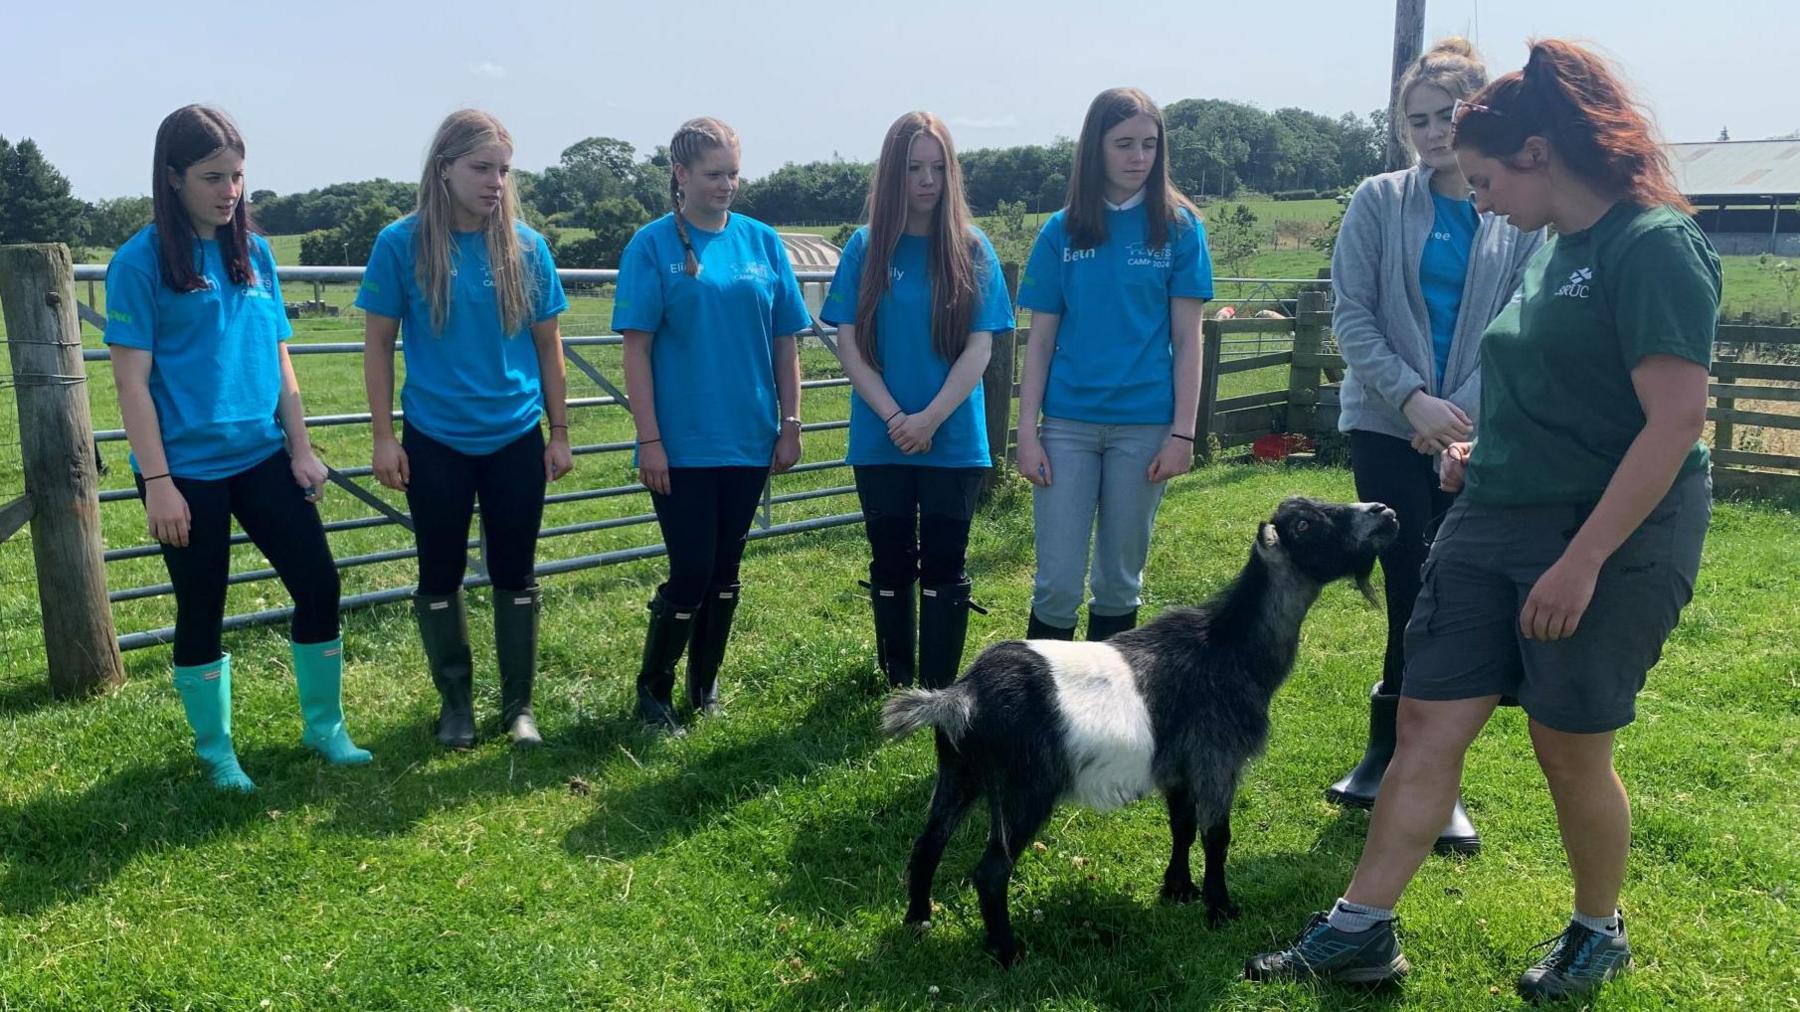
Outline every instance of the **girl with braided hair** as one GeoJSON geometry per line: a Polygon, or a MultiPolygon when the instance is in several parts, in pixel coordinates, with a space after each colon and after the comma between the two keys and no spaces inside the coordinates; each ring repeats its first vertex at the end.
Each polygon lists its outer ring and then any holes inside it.
{"type": "Polygon", "coordinates": [[[675,666],[687,650],[686,696],[695,713],[718,714],[717,681],[740,592],[739,567],[750,522],[769,475],[790,469],[800,459],[800,371],[794,335],[812,324],[785,249],[773,228],[729,210],[739,186],[740,145],[735,131],[718,119],[703,117],[684,122],[670,142],[672,212],[638,229],[622,256],[612,325],[624,336],[624,369],[637,440],[636,462],[657,514],[670,564],[669,576],[648,604],[650,617],[637,684],[637,715],[650,725],[680,734],[672,697],[675,666]]]}

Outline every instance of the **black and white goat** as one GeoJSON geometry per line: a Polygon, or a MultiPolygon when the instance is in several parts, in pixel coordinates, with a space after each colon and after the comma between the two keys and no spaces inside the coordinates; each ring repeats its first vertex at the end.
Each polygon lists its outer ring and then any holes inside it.
{"type": "Polygon", "coordinates": [[[1271,699],[1294,665],[1302,621],[1326,583],[1350,576],[1373,604],[1368,578],[1378,553],[1394,539],[1398,526],[1393,511],[1378,503],[1328,504],[1295,497],[1284,502],[1259,529],[1249,560],[1235,581],[1203,606],[1169,608],[1154,621],[1101,642],[1010,641],[985,649],[959,681],[943,690],[903,689],[884,704],[883,728],[898,738],[930,725],[936,732],[938,774],[927,825],[911,852],[908,924],[929,926],[931,884],[948,840],[977,797],[986,794],[991,820],[988,847],[973,874],[990,947],[1003,965],[1019,956],[1008,914],[1007,887],[1014,864],[1062,800],[1072,800],[1099,810],[1116,808],[1158,790],[1165,794],[1173,839],[1161,895],[1177,902],[1203,899],[1212,924],[1237,916],[1224,881],[1230,810],[1243,770],[1267,745],[1271,699]],[[1193,883],[1189,854],[1198,831],[1206,860],[1202,886],[1193,883]]]}

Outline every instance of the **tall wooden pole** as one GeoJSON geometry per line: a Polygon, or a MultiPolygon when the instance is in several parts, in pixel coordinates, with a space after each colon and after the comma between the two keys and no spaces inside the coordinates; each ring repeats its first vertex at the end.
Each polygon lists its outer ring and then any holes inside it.
{"type": "Polygon", "coordinates": [[[1404,117],[1399,105],[1399,84],[1406,70],[1419,56],[1423,50],[1425,0],[1396,0],[1393,57],[1389,108],[1389,128],[1386,139],[1386,171],[1394,171],[1406,168],[1411,160],[1406,147],[1401,141],[1401,124],[1404,117]]]}
{"type": "Polygon", "coordinates": [[[16,391],[25,486],[33,508],[32,537],[51,694],[63,698],[103,690],[123,682],[123,671],[105,580],[94,443],[70,253],[64,244],[0,246],[0,297],[16,391]]]}

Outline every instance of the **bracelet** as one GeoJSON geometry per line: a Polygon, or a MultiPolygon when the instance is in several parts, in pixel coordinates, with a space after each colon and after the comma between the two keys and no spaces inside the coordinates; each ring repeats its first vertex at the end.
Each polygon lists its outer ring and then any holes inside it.
{"type": "Polygon", "coordinates": [[[900,414],[905,413],[903,408],[897,408],[896,411],[884,419],[884,424],[891,422],[893,418],[898,416],[900,414]]]}
{"type": "Polygon", "coordinates": [[[172,475],[167,472],[164,473],[147,477],[140,478],[140,480],[146,483],[150,481],[161,479],[172,479],[172,475]]]}
{"type": "Polygon", "coordinates": [[[565,424],[554,424],[554,423],[549,426],[550,430],[562,429],[566,431],[570,428],[565,424]]]}
{"type": "Polygon", "coordinates": [[[658,438],[646,440],[639,439],[637,442],[640,447],[663,442],[659,436],[658,438]]]}
{"type": "Polygon", "coordinates": [[[1169,435],[1173,437],[1187,441],[1191,443],[1195,442],[1195,438],[1194,436],[1171,432],[1169,435]]]}

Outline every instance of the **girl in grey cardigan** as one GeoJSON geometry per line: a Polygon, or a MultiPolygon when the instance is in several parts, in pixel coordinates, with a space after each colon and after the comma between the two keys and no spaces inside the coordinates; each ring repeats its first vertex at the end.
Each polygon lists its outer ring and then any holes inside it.
{"type": "MultiPolygon", "coordinates": [[[[1372,177],[1360,185],[1344,216],[1333,257],[1334,331],[1348,370],[1341,392],[1340,429],[1348,434],[1358,497],[1393,507],[1401,523],[1399,537],[1381,557],[1386,594],[1388,633],[1382,681],[1372,691],[1369,742],[1361,763],[1326,791],[1328,801],[1349,806],[1371,808],[1394,747],[1395,717],[1404,666],[1404,631],[1418,594],[1429,526],[1448,509],[1452,495],[1439,490],[1433,459],[1451,443],[1471,438],[1480,392],[1479,346],[1483,330],[1517,292],[1522,266],[1543,241],[1542,232],[1523,233],[1495,214],[1477,214],[1451,145],[1453,106],[1485,85],[1486,71],[1465,39],[1442,41],[1410,67],[1399,90],[1402,132],[1420,158],[1413,168],[1372,177]]],[[[1460,803],[1438,844],[1441,850],[1473,852],[1480,842],[1460,803]]]]}

